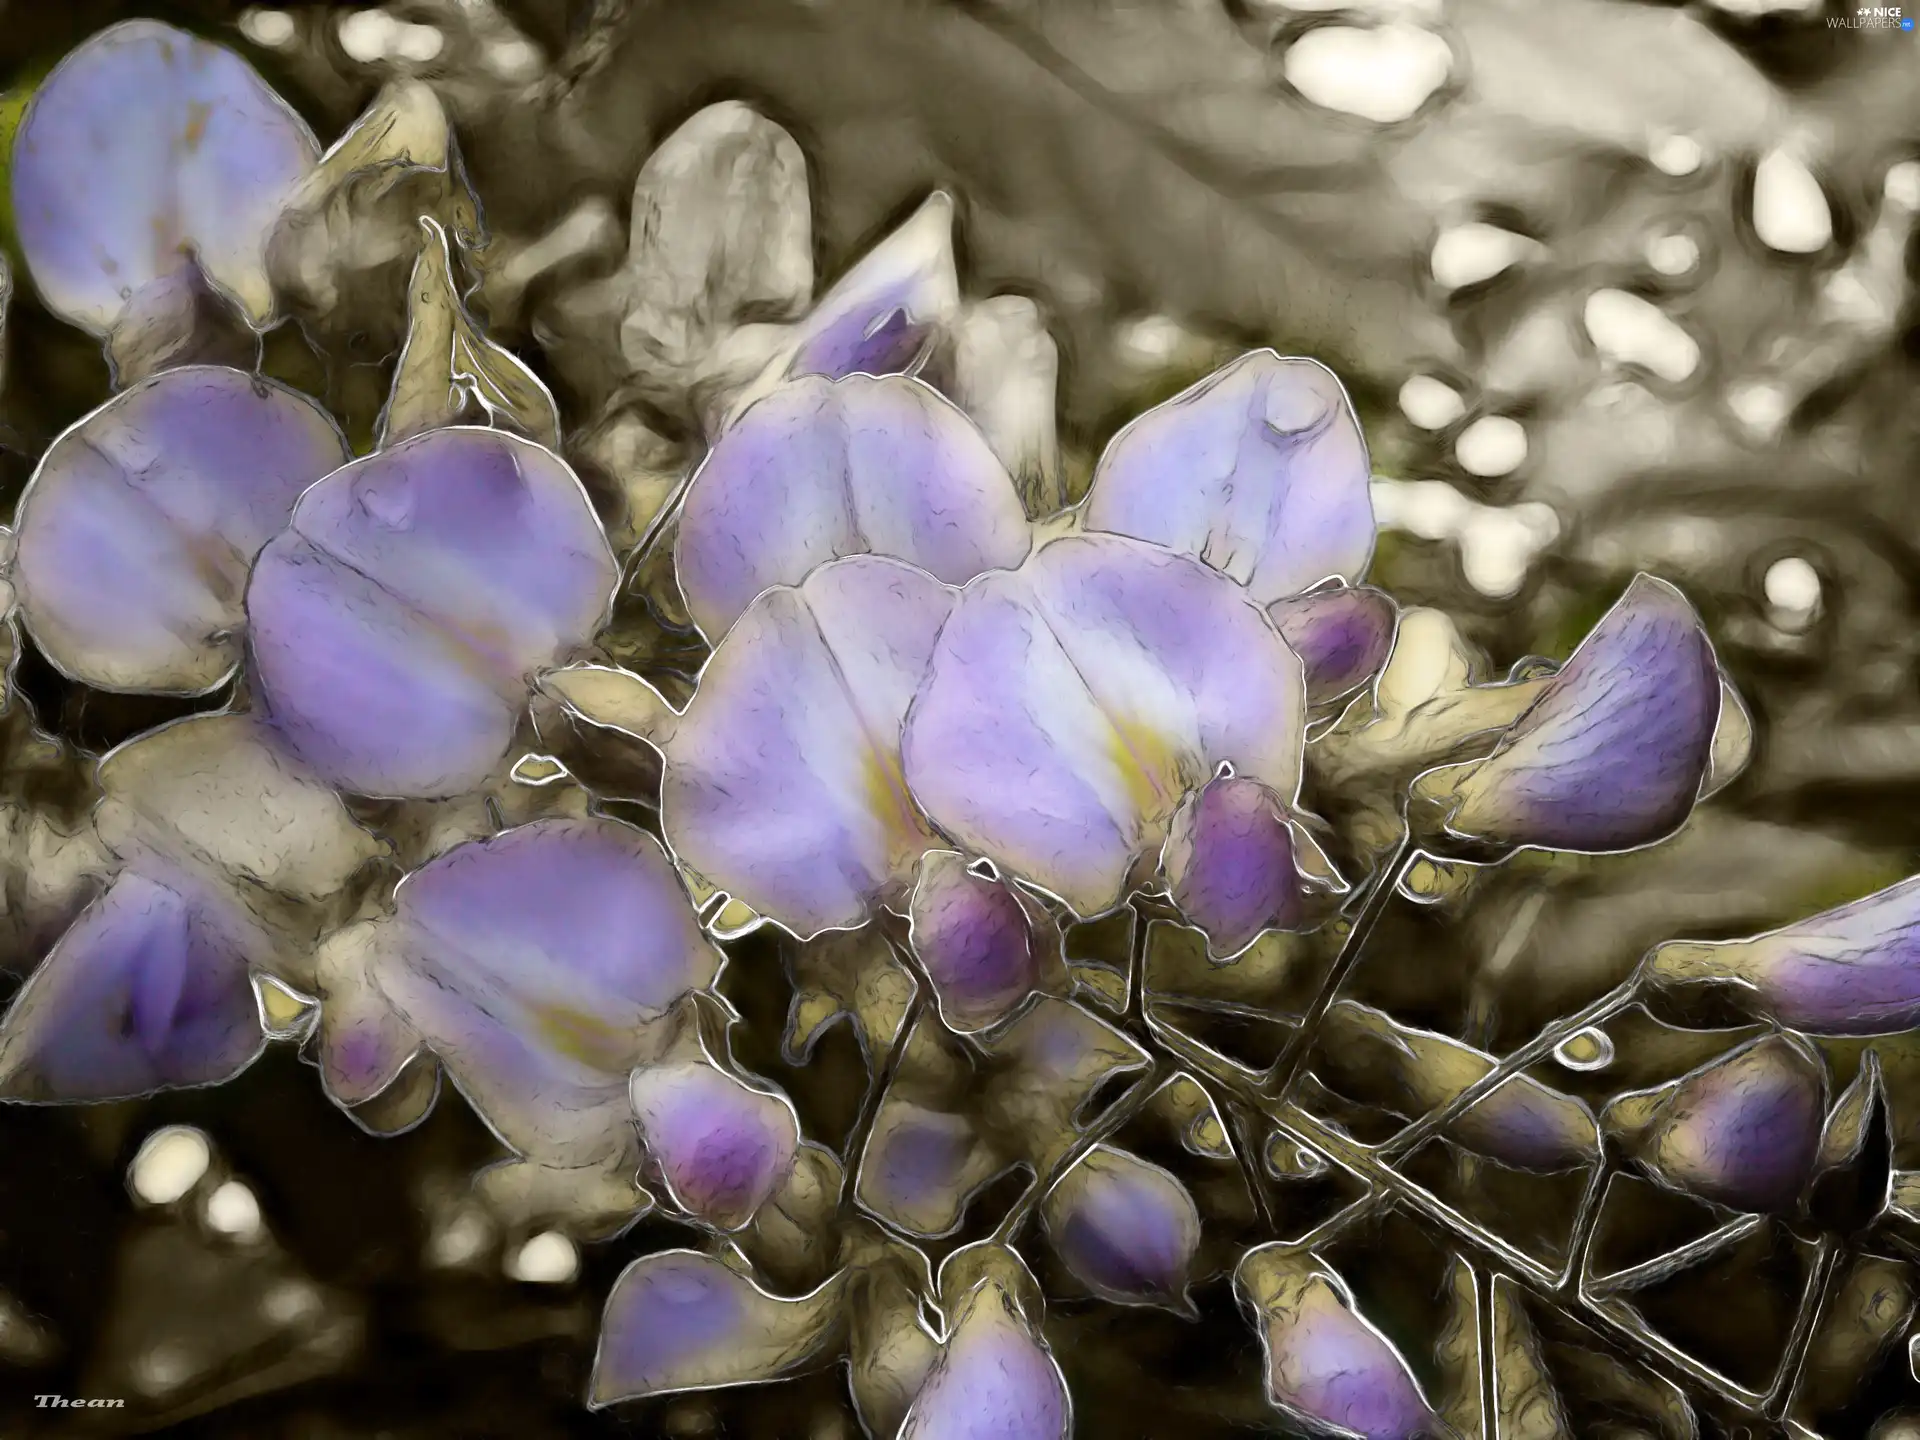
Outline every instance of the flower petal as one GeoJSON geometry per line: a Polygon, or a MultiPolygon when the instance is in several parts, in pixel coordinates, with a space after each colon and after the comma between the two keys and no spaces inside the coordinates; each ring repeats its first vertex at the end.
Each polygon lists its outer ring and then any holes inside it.
{"type": "Polygon", "coordinates": [[[372,919],[345,926],[322,940],[314,962],[321,1003],[318,1051],[323,1089],[337,1105],[349,1109],[369,1102],[389,1089],[423,1047],[420,1035],[393,1008],[379,982],[380,970],[394,962],[388,957],[398,940],[398,928],[386,919],[372,919]]]}
{"type": "Polygon", "coordinates": [[[909,908],[911,946],[931,982],[943,1021],[961,1034],[987,1028],[1006,1017],[1034,988],[1040,975],[1040,960],[1031,923],[1015,891],[1005,881],[977,874],[957,852],[936,849],[922,857],[909,908]]]}
{"type": "Polygon", "coordinates": [[[1072,1432],[1071,1405],[1064,1377],[1050,1350],[1007,1290],[993,1280],[983,1281],[955,1309],[945,1344],[908,1412],[898,1440],[1061,1440],[1072,1432]]]}
{"type": "Polygon", "coordinates": [[[674,1201],[691,1214],[724,1230],[736,1230],[747,1224],[778,1187],[792,1165],[801,1138],[797,1118],[785,1098],[753,1088],[711,1064],[692,1061],[639,1067],[632,1074],[628,1093],[645,1143],[660,1166],[674,1201]]]}
{"type": "Polygon", "coordinates": [[[1438,1432],[1437,1420],[1399,1352],[1356,1310],[1345,1282],[1310,1255],[1290,1255],[1271,1245],[1250,1250],[1235,1275],[1235,1290],[1259,1330],[1266,1358],[1267,1393],[1270,1403],[1313,1428],[1381,1440],[1411,1440],[1438,1432]]]}
{"type": "Polygon", "coordinates": [[[714,1257],[685,1249],[646,1255],[629,1265],[616,1282],[606,1304],[588,1404],[593,1408],[654,1395],[762,1382],[778,1378],[821,1356],[837,1321],[843,1283],[838,1275],[808,1295],[794,1299],[777,1298],[714,1257]]]}
{"type": "Polygon", "coordinates": [[[775,372],[789,378],[812,375],[836,379],[855,374],[881,375],[911,371],[924,356],[938,327],[949,321],[958,309],[959,295],[952,245],[953,200],[943,192],[934,192],[911,217],[846,271],[803,321],[775,372]]]}
{"type": "Polygon", "coordinates": [[[1172,1174],[1129,1153],[1103,1145],[1094,1147],[1049,1191],[1041,1211],[1048,1236],[1069,1271],[1098,1296],[1117,1303],[1163,1305],[1182,1313],[1192,1308],[1186,1295],[1202,1228],[1199,1213],[1189,1192],[1172,1174]]]}
{"type": "Polygon", "coordinates": [[[1920,877],[1913,877],[1872,895],[1791,925],[1746,939],[1718,942],[1672,941],[1657,947],[1643,964],[1646,977],[1658,985],[1717,984],[1745,1009],[1801,1031],[1822,1035],[1871,1035],[1895,1033],[1920,1026],[1920,877]]]}
{"type": "Polygon", "coordinates": [[[259,1054],[264,1042],[246,965],[216,909],[218,898],[127,871],[84,911],[27,982],[0,1023],[0,1095],[26,1101],[89,1101],[132,1097],[165,1088],[219,1083],[242,1071],[259,1054]]]}
{"type": "Polygon", "coordinates": [[[1291,800],[1298,787],[1304,711],[1300,662],[1245,594],[1197,562],[1119,535],[1064,537],[1043,547],[1017,571],[985,574],[967,586],[939,640],[907,722],[903,750],[908,784],[930,819],[964,845],[1061,898],[1082,918],[1106,912],[1122,899],[1135,861],[1158,843],[1181,797],[1225,761],[1291,800]]]}
{"type": "Polygon", "coordinates": [[[1083,511],[1086,529],[1133,535],[1205,560],[1248,587],[1262,605],[1294,595],[1333,575],[1355,583],[1369,564],[1375,536],[1368,454],[1356,417],[1337,376],[1313,360],[1280,357],[1269,349],[1247,353],[1180,395],[1133,421],[1110,443],[1097,468],[1083,511]]]}
{"type": "Polygon", "coordinates": [[[49,310],[103,336],[129,297],[192,257],[212,279],[237,298],[255,323],[264,325],[274,310],[264,262],[265,237],[290,189],[314,164],[320,149],[306,124],[237,54],[162,23],[135,19],[101,30],[68,56],[39,87],[23,118],[12,149],[13,218],[31,274],[49,310]]]}
{"type": "Polygon", "coordinates": [[[237,370],[197,366],[169,370],[131,387],[68,429],[47,450],[19,502],[13,581],[26,627],[58,669],[92,686],[116,690],[198,693],[218,685],[240,657],[241,596],[254,555],[284,526],[302,490],[349,458],[345,439],[324,411],[298,392],[237,370]]]}
{"type": "Polygon", "coordinates": [[[901,1232],[918,1237],[942,1237],[957,1229],[973,1196],[1003,1168],[965,1115],[939,1111],[890,1094],[881,1103],[857,1170],[856,1194],[862,1206],[901,1232]]]}
{"type": "Polygon", "coordinates": [[[1268,929],[1305,929],[1316,917],[1309,897],[1313,887],[1296,864],[1297,837],[1284,800],[1259,781],[1226,774],[1213,779],[1187,797],[1171,822],[1161,861],[1175,902],[1184,917],[1208,936],[1209,953],[1219,960],[1239,955],[1268,929]]]}
{"type": "Polygon", "coordinates": [[[303,494],[289,528],[263,552],[247,602],[255,666],[267,709],[303,759],[341,788],[358,793],[433,798],[473,787],[502,757],[531,672],[555,664],[591,636],[608,608],[618,569],[579,481],[558,456],[502,431],[457,427],[429,432],[342,468],[303,494]]]}
{"type": "Polygon", "coordinates": [[[453,850],[404,880],[397,894],[396,918],[404,928],[404,959],[380,970],[380,985],[402,1017],[427,1040],[483,1116],[521,1153],[559,1163],[591,1164],[624,1147],[628,1140],[626,1074],[644,1056],[645,1030],[680,997],[711,982],[720,964],[658,843],[641,831],[610,820],[541,820],[453,850]]]}
{"type": "Polygon", "coordinates": [[[679,521],[675,563],[689,612],[706,635],[717,640],[761,591],[774,584],[798,585],[816,566],[841,556],[871,552],[907,560],[947,583],[959,585],[985,570],[1018,565],[1030,546],[1026,516],[1005,468],[965,416],[932,388],[906,376],[855,376],[834,383],[817,377],[789,384],[756,402],[718,439],[692,482],[679,521]]]}
{"type": "Polygon", "coordinates": [[[1507,731],[1492,754],[1458,781],[1446,828],[1452,834],[1494,844],[1604,853],[1634,848],[1666,838],[1688,818],[1708,771],[1722,685],[1711,645],[1693,608],[1674,587],[1643,573],[1595,627],[1537,700],[1507,731]]]}
{"type": "Polygon", "coordinates": [[[1026,296],[1002,295],[965,307],[953,331],[952,383],[942,386],[977,425],[1012,476],[1030,517],[1044,517],[1061,509],[1065,502],[1056,429],[1059,352],[1037,304],[1026,296]]]}
{"type": "Polygon", "coordinates": [[[1656,1178],[1709,1200],[1746,1211],[1781,1212],[1793,1208],[1813,1173],[1825,1111],[1825,1070],[1800,1041],[1777,1035],[1760,1038],[1663,1087],[1619,1097],[1603,1117],[1610,1131],[1621,1136],[1656,1178]]]}
{"type": "Polygon", "coordinates": [[[904,883],[924,850],[935,843],[901,782],[898,743],[901,721],[954,596],[930,576],[897,560],[862,555],[823,566],[797,588],[774,588],[755,601],[710,660],[687,712],[666,743],[661,825],[676,855],[716,886],[803,938],[863,923],[880,894],[904,883]]]}
{"type": "Polygon", "coordinates": [[[1275,602],[1268,610],[1279,632],[1304,663],[1309,707],[1317,707],[1343,697],[1371,681],[1382,670],[1393,648],[1399,611],[1391,598],[1380,590],[1364,586],[1338,586],[1275,602]]]}
{"type": "Polygon", "coordinates": [[[104,795],[95,817],[96,827],[115,853],[128,860],[142,853],[197,860],[221,876],[247,881],[314,903],[335,898],[357,868],[381,854],[384,848],[352,819],[341,799],[274,745],[272,732],[253,715],[223,714],[193,716],[152,730],[113,750],[100,762],[99,779],[104,795]]]}

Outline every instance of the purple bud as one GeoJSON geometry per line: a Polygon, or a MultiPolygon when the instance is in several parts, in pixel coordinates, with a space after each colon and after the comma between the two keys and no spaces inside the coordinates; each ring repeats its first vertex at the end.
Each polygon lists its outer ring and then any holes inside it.
{"type": "Polygon", "coordinates": [[[1793,1208],[1814,1170],[1825,1110],[1825,1072],[1820,1060],[1798,1039],[1777,1035],[1759,1038],[1662,1087],[1619,1097],[1602,1119],[1657,1179],[1710,1201],[1743,1211],[1778,1212],[1793,1208]]]}
{"type": "Polygon", "coordinates": [[[981,1282],[956,1308],[947,1340],[900,1430],[900,1440],[1062,1440],[1071,1433],[1071,1407],[1063,1376],[1051,1353],[1011,1295],[999,1284],[991,1280],[981,1282]]]}
{"type": "Polygon", "coordinates": [[[1711,644],[1696,613],[1677,589],[1642,573],[1592,631],[1536,700],[1507,730],[1490,756],[1469,766],[1431,773],[1421,791],[1445,798],[1448,833],[1490,845],[1604,853],[1628,850],[1665,839],[1687,820],[1707,778],[1721,705],[1721,679],[1711,644]]]}
{"type": "Polygon", "coordinates": [[[1309,899],[1313,889],[1296,864],[1297,834],[1280,795],[1257,780],[1224,773],[1187,797],[1171,822],[1161,861],[1174,899],[1184,917],[1208,936],[1209,950],[1217,959],[1237,955],[1268,929],[1297,929],[1314,919],[1309,899]]]}
{"type": "Polygon", "coordinates": [[[646,1144],[662,1170],[674,1200],[688,1212],[724,1230],[736,1230],[748,1223],[791,1168],[800,1136],[794,1113],[782,1097],[752,1088],[710,1064],[695,1061],[638,1068],[630,1079],[630,1098],[646,1144]]]}
{"type": "Polygon", "coordinates": [[[1399,610],[1384,592],[1369,587],[1339,586],[1276,602],[1267,609],[1282,636],[1303,662],[1309,706],[1318,706],[1343,697],[1371,681],[1381,671],[1393,646],[1399,610]]]}
{"type": "Polygon", "coordinates": [[[1014,890],[985,861],[970,867],[957,851],[931,851],[922,858],[910,906],[910,942],[933,987],[943,1021],[961,1034],[986,1029],[1007,1016],[1034,988],[1039,976],[1039,959],[1029,918],[1014,890]]]}
{"type": "Polygon", "coordinates": [[[1266,1357],[1267,1392],[1270,1403],[1319,1433],[1363,1436],[1367,1440],[1407,1440],[1444,1433],[1401,1355],[1358,1311],[1344,1282],[1310,1255],[1289,1255],[1271,1245],[1249,1251],[1236,1274],[1235,1290],[1260,1332],[1266,1357]]]}
{"type": "Polygon", "coordinates": [[[1872,1035],[1893,1033],[1920,1026],[1920,877],[1912,877],[1882,891],[1786,927],[1746,939],[1721,942],[1673,941],[1658,947],[1648,955],[1643,972],[1654,984],[1666,986],[1715,985],[1748,1011],[1799,1030],[1820,1035],[1872,1035]]]}
{"type": "Polygon", "coordinates": [[[1055,1185],[1043,1204],[1043,1222],[1055,1249],[1072,1274],[1097,1295],[1117,1303],[1162,1305],[1184,1313],[1191,1311],[1187,1290],[1200,1236],[1199,1211],[1184,1186],[1168,1172],[1120,1149],[1097,1145],[1055,1185]]]}

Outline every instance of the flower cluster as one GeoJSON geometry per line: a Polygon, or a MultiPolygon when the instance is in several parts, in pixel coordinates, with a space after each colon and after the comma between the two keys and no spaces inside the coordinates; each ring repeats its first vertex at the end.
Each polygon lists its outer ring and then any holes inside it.
{"type": "Polygon", "coordinates": [[[571,429],[538,377],[483,330],[460,279],[487,251],[432,92],[398,85],[329,151],[235,54],[139,21],[98,34],[47,78],[22,120],[11,174],[20,243],[41,302],[107,346],[118,392],[49,446],[15,514],[11,623],[65,678],[98,691],[212,699],[99,760],[97,893],[43,957],[0,1025],[0,1088],[12,1101],[96,1101],[232,1080],[274,1039],[300,1043],[338,1106],[383,1134],[418,1123],[448,1079],[512,1154],[478,1182],[495,1199],[606,1241],[649,1212],[684,1224],[688,1245],[635,1258],[608,1296],[589,1404],[771,1380],[845,1359],[856,1413],[871,1435],[1052,1440],[1071,1431],[1075,1401],[1047,1333],[1049,1301],[1196,1310],[1195,1292],[1225,1273],[1264,1356],[1266,1401],[1312,1433],[1400,1438],[1453,1432],[1575,1434],[1519,1292],[1575,1299],[1606,1342],[1754,1414],[1780,1415],[1838,1267],[1886,1220],[1886,1107],[1872,1053],[1837,1100],[1825,1038],[1920,1026],[1920,880],[1748,941],[1662,944],[1626,984],[1502,1058],[1350,995],[1383,911],[1418,895],[1414,872],[1497,866],[1520,850],[1609,855],[1661,843],[1745,764],[1752,726],[1687,598],[1641,574],[1565,661],[1485,678],[1444,618],[1365,585],[1375,541],[1369,454],[1349,396],[1322,364],[1253,350],[1129,424],[1070,496],[1052,434],[1052,347],[1028,301],[961,299],[946,197],[936,196],[815,300],[803,161],[791,138],[741,105],[713,106],[669,138],[639,178],[631,255],[560,316],[555,366],[594,370],[592,424],[571,429]],[[1776,1220],[1820,1237],[1821,1270],[1775,1381],[1728,1378],[1655,1334],[1631,1300],[1674,1256],[1597,1269],[1611,1203],[1626,1183],[1691,1197],[1716,1219],[1694,1258],[1776,1220]],[[383,275],[403,280],[407,318],[377,432],[356,446],[314,397],[221,359],[293,313],[321,346],[383,275]],[[789,982],[736,969],[754,932],[777,939],[794,995],[783,1053],[799,1072],[825,1028],[845,1018],[863,1046],[870,1085],[836,1145],[809,1134],[809,1109],[735,1059],[739,988],[789,982]],[[1458,1257],[1458,1323],[1436,1358],[1405,1353],[1332,1260],[1343,1230],[1391,1210],[1418,1215],[1458,1257]],[[1593,1107],[1577,1077],[1607,1064],[1609,1020],[1665,1026],[1704,994],[1752,1024],[1689,1068],[1593,1107]],[[1484,1224],[1458,1195],[1517,1177],[1575,1177],[1567,1245],[1547,1259],[1484,1224]],[[1274,965],[1287,972],[1253,1007],[1282,1033],[1261,1065],[1241,1063],[1211,1038],[1190,977],[1274,965]],[[665,487],[634,463],[595,489],[575,470],[582,439],[670,411],[703,438],[665,487]],[[1337,1171],[1362,1197],[1317,1227],[1281,1234],[1275,1195],[1337,1171]],[[1142,1154],[1145,1123],[1172,1121],[1204,1184],[1142,1154]],[[1000,1215],[975,1203],[1010,1172],[1024,1185],[1000,1215]]]}

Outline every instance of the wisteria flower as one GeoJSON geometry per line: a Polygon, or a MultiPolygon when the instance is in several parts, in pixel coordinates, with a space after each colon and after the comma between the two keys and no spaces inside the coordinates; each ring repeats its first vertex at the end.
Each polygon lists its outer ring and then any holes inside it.
{"type": "Polygon", "coordinates": [[[302,494],[286,529],[261,552],[247,595],[249,648],[263,706],[293,751],[342,790],[367,795],[432,798],[474,789],[503,760],[533,675],[582,647],[609,611],[616,575],[613,556],[576,475],[550,451],[502,431],[455,426],[428,432],[340,468],[302,494]]]}
{"type": "Polygon", "coordinates": [[[250,324],[264,329],[274,314],[274,297],[264,265],[267,235],[291,190],[314,165],[320,148],[304,121],[234,52],[153,20],[131,20],[102,30],[65,58],[34,94],[14,143],[11,171],[15,223],[31,277],[50,310],[104,338],[153,286],[169,284],[190,266],[230,297],[250,324]]]}
{"type": "Polygon", "coordinates": [[[1896,1033],[1920,1025],[1920,877],[1914,877],[1859,900],[1749,939],[1717,942],[1671,941],[1656,948],[1644,962],[1643,972],[1651,983],[1664,987],[1711,985],[1751,1012],[1811,1033],[1825,1035],[1871,1035],[1896,1033]]]}

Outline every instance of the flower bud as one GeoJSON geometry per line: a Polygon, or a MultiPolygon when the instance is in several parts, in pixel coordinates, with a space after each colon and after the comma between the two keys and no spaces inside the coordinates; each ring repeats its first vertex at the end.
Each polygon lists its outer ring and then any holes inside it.
{"type": "Polygon", "coordinates": [[[1062,1177],[1045,1199],[1042,1213],[1046,1231],[1066,1267],[1095,1294],[1121,1304],[1156,1304],[1190,1314],[1187,1290],[1200,1236],[1199,1211],[1184,1186],[1168,1172],[1126,1152],[1098,1145],[1062,1177]]]}
{"type": "Polygon", "coordinates": [[[1278,601],[1269,607],[1269,615],[1290,647],[1301,657],[1305,672],[1308,704],[1311,708],[1342,698],[1371,681],[1384,667],[1393,645],[1398,615],[1397,607],[1387,594],[1371,587],[1341,585],[1278,601]]]}
{"type": "Polygon", "coordinates": [[[1712,1202],[1747,1212],[1779,1212],[1793,1208],[1814,1170],[1825,1109],[1825,1073],[1819,1059],[1796,1039],[1775,1035],[1757,1039],[1664,1086],[1619,1097],[1606,1111],[1602,1121],[1658,1180],[1712,1202]]]}
{"type": "Polygon", "coordinates": [[[910,906],[910,942],[932,985],[944,1022],[962,1034],[987,1028],[1006,1017],[1033,990],[1039,977],[1039,957],[1030,920],[1016,893],[985,861],[969,866],[960,854],[950,851],[930,851],[922,858],[910,906]]]}
{"type": "Polygon", "coordinates": [[[1279,795],[1260,781],[1225,772],[1187,797],[1171,823],[1161,860],[1174,901],[1185,918],[1207,935],[1211,955],[1226,959],[1241,953],[1268,929],[1301,929],[1315,918],[1311,897],[1316,889],[1340,888],[1337,877],[1310,879],[1301,873],[1300,860],[1319,861],[1318,851],[1291,820],[1279,795]]]}

